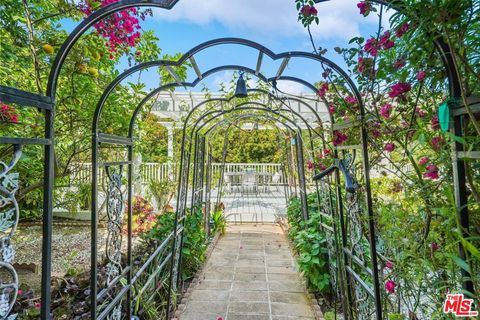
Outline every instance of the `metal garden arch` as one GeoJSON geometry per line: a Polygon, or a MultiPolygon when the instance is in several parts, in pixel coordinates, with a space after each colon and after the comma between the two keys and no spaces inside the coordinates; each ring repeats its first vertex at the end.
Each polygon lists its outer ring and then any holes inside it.
{"type": "MultiPolygon", "coordinates": [[[[43,146],[44,152],[43,219],[41,319],[50,319],[51,246],[52,236],[52,204],[54,179],[55,103],[59,74],[70,50],[79,38],[95,23],[112,13],[131,7],[148,6],[171,9],[179,0],[154,0],[148,1],[122,0],[107,7],[98,10],[78,25],[63,44],[56,57],[50,73],[45,96],[3,86],[0,87],[0,97],[2,101],[17,104],[24,107],[41,109],[44,114],[45,128],[43,138],[7,137],[0,137],[0,143],[13,146],[14,154],[10,163],[3,165],[0,178],[4,179],[11,175],[15,165],[19,159],[22,148],[34,145],[43,146]]],[[[124,78],[119,78],[107,88],[99,103],[95,119],[93,135],[93,159],[97,162],[99,144],[121,145],[127,148],[128,160],[114,163],[103,163],[109,173],[111,200],[108,208],[112,231],[112,237],[122,237],[118,233],[118,224],[121,219],[123,207],[120,189],[121,182],[120,173],[123,166],[128,167],[128,258],[128,265],[119,273],[112,272],[108,281],[108,286],[115,286],[120,280],[121,276],[127,276],[128,284],[118,291],[109,305],[98,314],[96,308],[97,299],[107,296],[107,291],[97,292],[96,269],[92,281],[92,319],[99,319],[121,317],[122,309],[118,309],[117,303],[125,296],[127,300],[126,313],[131,316],[132,284],[138,275],[133,273],[131,267],[131,192],[133,145],[133,124],[141,106],[155,94],[150,94],[137,108],[132,118],[128,137],[115,136],[97,132],[96,128],[102,105],[109,93],[124,78]],[[109,167],[117,167],[116,171],[109,167]]],[[[207,42],[187,53],[177,63],[151,62],[134,67],[122,75],[126,77],[137,70],[157,65],[178,65],[193,57],[194,53],[210,46],[222,43],[233,43],[250,46],[258,50],[259,54],[256,70],[235,66],[235,70],[241,70],[260,76],[259,71],[264,54],[275,60],[282,59],[282,67],[285,68],[290,58],[301,57],[315,60],[332,68],[344,79],[358,101],[360,112],[360,124],[358,131],[361,136],[361,150],[366,209],[368,215],[371,268],[370,274],[373,279],[373,289],[368,286],[348,264],[346,276],[350,277],[363,288],[374,301],[376,319],[382,319],[375,245],[374,219],[370,188],[367,143],[367,135],[364,122],[364,107],[361,96],[353,82],[344,71],[327,59],[310,53],[298,52],[291,52],[276,54],[261,45],[243,39],[227,38],[207,42]]],[[[8,204],[13,206],[14,217],[11,223],[11,232],[3,236],[1,249],[4,256],[0,263],[0,268],[11,276],[11,281],[3,281],[5,289],[10,289],[6,297],[9,302],[8,314],[13,306],[18,290],[18,281],[16,272],[12,265],[12,256],[5,255],[13,250],[9,240],[14,234],[18,221],[19,211],[15,195],[18,185],[13,184],[1,190],[2,196],[8,204]]],[[[460,143],[456,142],[454,146],[454,158],[455,198],[464,236],[468,236],[469,225],[467,205],[467,192],[465,176],[465,151],[460,143]]],[[[348,248],[345,237],[344,210],[357,210],[354,204],[361,200],[357,198],[346,199],[347,209],[342,204],[343,191],[339,170],[335,171],[337,208],[333,208],[332,215],[338,210],[340,225],[335,227],[342,230],[342,249],[337,258],[354,263],[357,259],[348,248]]],[[[439,36],[434,42],[447,73],[451,98],[461,96],[460,82],[455,71],[455,66],[449,47],[439,36]]],[[[463,136],[464,129],[462,121],[466,112],[464,106],[456,109],[453,118],[454,126],[451,132],[457,136],[463,136]]],[[[173,251],[169,255],[177,259],[179,246],[175,244],[181,231],[176,227],[168,239],[173,241],[173,251]]],[[[403,11],[401,1],[391,1],[371,0],[376,3],[403,11]]],[[[112,267],[118,264],[118,247],[114,244],[111,248],[112,267]]],[[[343,288],[342,293],[344,303],[355,301],[348,289],[343,288]]],[[[195,86],[196,82],[171,84],[163,87],[156,92],[178,85],[183,86],[195,86]]],[[[281,77],[282,69],[277,76],[266,80],[270,82],[277,80],[296,80],[289,77],[281,77]]],[[[221,67],[202,75],[195,67],[199,80],[226,67],[221,67]]],[[[473,292],[473,283],[467,280],[463,283],[466,290],[473,292]]],[[[97,203],[94,197],[92,208],[92,218],[96,219],[97,203]]],[[[96,251],[92,249],[92,267],[96,268],[96,251]]],[[[92,240],[96,240],[96,224],[92,222],[92,240]]],[[[96,194],[96,170],[92,186],[96,194]]],[[[158,254],[167,247],[163,245],[156,249],[158,254]]],[[[465,257],[464,248],[460,246],[460,256],[465,257]]],[[[335,157],[339,156],[341,150],[335,150],[335,157]]],[[[147,262],[153,263],[154,257],[147,262]]],[[[468,273],[462,271],[467,278],[468,273]]],[[[301,78],[295,81],[302,82],[301,78]]]]}

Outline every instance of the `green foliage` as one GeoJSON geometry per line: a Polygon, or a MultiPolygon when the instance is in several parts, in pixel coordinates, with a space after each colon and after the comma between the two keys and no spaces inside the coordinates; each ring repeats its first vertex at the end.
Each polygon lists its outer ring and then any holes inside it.
{"type": "Polygon", "coordinates": [[[161,212],[165,210],[169,203],[176,190],[176,184],[171,181],[167,180],[162,181],[160,180],[151,180],[148,185],[150,193],[156,201],[158,209],[161,212]]]}
{"type": "MultiPolygon", "coordinates": [[[[206,256],[207,240],[205,233],[203,222],[203,215],[201,209],[197,209],[192,212],[187,209],[186,217],[184,221],[184,227],[182,255],[182,279],[188,279],[192,277],[204,261],[206,256]]],[[[159,215],[155,224],[150,231],[142,235],[142,237],[146,242],[155,240],[160,243],[165,240],[168,235],[173,231],[175,220],[175,211],[168,211],[159,215]]]]}
{"type": "Polygon", "coordinates": [[[330,277],[326,257],[326,241],[325,234],[319,230],[320,220],[320,215],[318,211],[310,211],[310,217],[308,221],[304,221],[302,215],[300,202],[298,198],[292,198],[287,209],[287,213],[289,224],[289,230],[288,234],[294,245],[294,249],[298,255],[297,261],[300,270],[304,275],[310,288],[316,292],[325,292],[329,287],[329,283],[330,277]]]}
{"type": "Polygon", "coordinates": [[[226,221],[223,210],[214,210],[211,214],[211,218],[213,222],[213,228],[212,232],[215,233],[219,232],[222,235],[224,235],[226,228],[226,221]]]}

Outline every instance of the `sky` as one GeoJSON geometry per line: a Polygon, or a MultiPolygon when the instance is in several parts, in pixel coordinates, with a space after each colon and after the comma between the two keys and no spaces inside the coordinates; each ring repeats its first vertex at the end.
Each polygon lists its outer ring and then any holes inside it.
{"type": "MultiPolygon", "coordinates": [[[[153,9],[153,17],[149,17],[141,24],[144,30],[155,30],[163,54],[182,53],[205,41],[223,37],[236,37],[248,39],[259,43],[277,53],[289,51],[303,51],[312,52],[312,46],[306,31],[297,19],[298,15],[293,0],[180,0],[172,10],[153,9]]],[[[367,17],[360,15],[356,0],[332,0],[316,5],[320,24],[311,28],[316,45],[329,50],[326,57],[343,66],[341,57],[332,49],[337,46],[344,47],[352,37],[375,33],[379,18],[374,13],[367,17]]],[[[220,47],[211,48],[197,55],[196,60],[202,71],[223,64],[243,64],[255,70],[257,52],[248,48],[230,45],[224,45],[220,47]]],[[[290,63],[284,74],[302,78],[312,83],[320,81],[322,71],[319,65],[305,60],[297,60],[290,63]]],[[[220,83],[230,81],[233,72],[224,71],[205,79],[205,84],[213,91],[217,91],[220,83]]],[[[264,59],[262,71],[267,77],[275,75],[280,62],[264,59]]],[[[290,82],[279,83],[280,88],[288,92],[297,93],[308,90],[301,85],[290,82]]],[[[156,86],[159,81],[154,72],[146,72],[143,78],[148,87],[156,86]]],[[[123,62],[119,69],[125,69],[128,65],[123,62]]],[[[189,76],[189,80],[194,78],[193,70],[189,76]]],[[[192,91],[200,91],[199,88],[192,91]]]]}

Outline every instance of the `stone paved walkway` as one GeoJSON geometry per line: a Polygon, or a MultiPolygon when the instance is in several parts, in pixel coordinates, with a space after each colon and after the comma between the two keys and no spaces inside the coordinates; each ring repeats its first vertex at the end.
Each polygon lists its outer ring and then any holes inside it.
{"type": "Polygon", "coordinates": [[[228,320],[273,320],[296,319],[300,320],[315,319],[311,307],[295,266],[293,258],[282,230],[278,226],[270,225],[255,226],[251,225],[229,226],[227,233],[219,241],[206,264],[199,282],[194,288],[187,300],[186,308],[180,316],[180,320],[215,320],[219,319],[228,320]]]}

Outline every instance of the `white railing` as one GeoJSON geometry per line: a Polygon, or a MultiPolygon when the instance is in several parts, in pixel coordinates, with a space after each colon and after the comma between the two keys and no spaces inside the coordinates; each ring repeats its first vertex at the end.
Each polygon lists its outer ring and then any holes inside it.
{"type": "MultiPolygon", "coordinates": [[[[152,180],[155,181],[165,181],[169,179],[176,179],[177,168],[176,164],[170,163],[142,163],[140,166],[139,178],[141,183],[147,183],[152,180]]],[[[281,169],[282,165],[277,163],[225,163],[225,172],[243,172],[248,170],[252,170],[259,173],[269,173],[273,175],[278,172],[281,173],[281,169]]],[[[71,182],[75,184],[82,184],[91,183],[92,167],[90,163],[78,163],[74,165],[74,169],[71,178],[71,182]]],[[[221,163],[212,163],[212,173],[214,178],[218,179],[221,171],[222,165],[221,163]]],[[[106,175],[103,167],[100,167],[99,174],[99,179],[100,183],[104,182],[106,178],[106,175]]],[[[283,175],[278,183],[283,184],[283,175]]],[[[213,183],[217,183],[214,180],[213,183]]]]}
{"type": "MultiPolygon", "coordinates": [[[[147,184],[151,181],[163,181],[177,179],[177,165],[173,163],[142,163],[140,166],[139,183],[147,184]]],[[[278,172],[281,174],[282,165],[278,163],[225,163],[225,172],[243,172],[251,170],[260,173],[267,173],[274,174],[278,172]]],[[[88,184],[91,183],[91,163],[78,163],[73,165],[74,169],[71,178],[72,183],[88,184]]],[[[372,167],[370,174],[372,178],[377,178],[382,176],[381,172],[384,171],[389,176],[398,171],[392,164],[385,164],[383,167],[379,166],[372,167]]],[[[217,183],[221,171],[222,163],[212,163],[213,184],[217,183]]],[[[99,182],[104,184],[106,177],[104,168],[100,166],[99,175],[99,182]]],[[[413,168],[410,164],[401,168],[401,172],[408,173],[413,172],[413,168]]],[[[284,178],[282,174],[279,183],[280,185],[284,183],[284,178]]],[[[309,182],[308,177],[306,182],[309,182]]]]}

